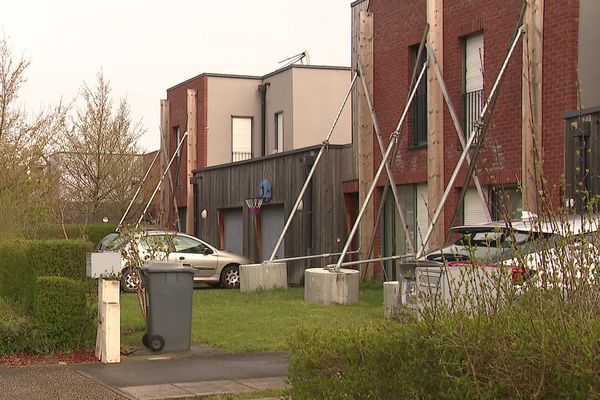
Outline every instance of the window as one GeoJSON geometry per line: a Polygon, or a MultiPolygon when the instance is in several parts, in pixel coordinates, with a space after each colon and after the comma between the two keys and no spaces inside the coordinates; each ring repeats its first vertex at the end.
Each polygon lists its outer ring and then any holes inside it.
{"type": "Polygon", "coordinates": [[[174,161],[175,169],[175,185],[180,187],[180,181],[179,172],[181,160],[181,147],[178,147],[181,139],[180,134],[180,130],[179,126],[173,127],[174,148],[176,152],[176,156],[174,161]]]}
{"type": "Polygon", "coordinates": [[[469,138],[475,127],[475,123],[479,117],[482,108],[483,86],[484,48],[484,40],[482,32],[468,36],[464,41],[464,93],[463,97],[464,111],[464,121],[465,133],[469,138]]]}
{"type": "Polygon", "coordinates": [[[191,238],[183,236],[175,236],[173,240],[174,242],[175,252],[179,253],[198,254],[212,254],[212,250],[206,246],[202,243],[191,238]]]}
{"type": "Polygon", "coordinates": [[[284,141],[284,126],[283,111],[276,113],[275,112],[275,116],[274,123],[275,121],[274,150],[275,153],[284,151],[283,143],[284,141]]]}
{"type": "Polygon", "coordinates": [[[252,141],[252,123],[253,121],[251,117],[232,117],[232,162],[235,162],[250,159],[252,155],[251,145],[252,141]]]}
{"type": "MultiPolygon", "coordinates": [[[[420,82],[414,97],[412,105],[413,116],[412,123],[412,144],[416,146],[425,145],[427,144],[427,78],[425,75],[420,82]]],[[[419,46],[411,46],[412,64],[417,70],[417,74],[419,73],[426,61],[426,50],[423,51],[419,60],[417,62],[417,58],[419,46]]]]}
{"type": "Polygon", "coordinates": [[[520,217],[523,210],[522,201],[522,192],[516,187],[503,187],[499,186],[492,189],[492,216],[494,220],[498,220],[506,218],[510,219],[520,217]]]}

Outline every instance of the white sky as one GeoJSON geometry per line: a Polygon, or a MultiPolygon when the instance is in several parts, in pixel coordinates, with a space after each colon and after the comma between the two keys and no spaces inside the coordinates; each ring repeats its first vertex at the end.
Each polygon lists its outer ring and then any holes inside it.
{"type": "Polygon", "coordinates": [[[140,144],[148,151],[159,148],[159,100],[166,97],[166,89],[203,72],[263,75],[277,69],[279,61],[306,50],[313,65],[350,65],[350,0],[106,0],[99,2],[80,0],[2,0],[0,16],[0,34],[7,37],[15,57],[22,55],[31,61],[21,99],[23,106],[31,112],[74,98],[84,81],[92,87],[95,83],[96,73],[102,69],[111,84],[114,99],[126,97],[131,106],[133,120],[141,120],[147,131],[140,144]]]}

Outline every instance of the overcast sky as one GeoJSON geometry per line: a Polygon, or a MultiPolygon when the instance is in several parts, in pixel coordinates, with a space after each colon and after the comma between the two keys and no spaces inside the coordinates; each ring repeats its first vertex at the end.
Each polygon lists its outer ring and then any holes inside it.
{"type": "Polygon", "coordinates": [[[0,16],[0,33],[7,37],[15,56],[22,55],[31,61],[21,99],[23,106],[32,112],[57,103],[62,99],[69,101],[76,95],[84,81],[91,86],[95,83],[96,73],[102,69],[106,78],[110,79],[114,99],[126,97],[131,106],[134,119],[141,120],[147,131],[140,144],[148,151],[159,148],[159,100],[166,97],[166,89],[203,72],[262,75],[278,69],[278,61],[307,50],[312,64],[350,66],[350,0],[106,0],[99,2],[79,0],[20,0],[2,2],[0,16]]]}

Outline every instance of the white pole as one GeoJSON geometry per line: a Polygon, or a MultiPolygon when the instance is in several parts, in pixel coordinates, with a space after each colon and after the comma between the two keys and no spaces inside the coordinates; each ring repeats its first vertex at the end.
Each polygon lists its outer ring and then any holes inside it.
{"type": "Polygon", "coordinates": [[[427,67],[427,63],[424,63],[418,78],[408,99],[396,129],[391,135],[391,140],[380,164],[364,202],[362,205],[354,225],[346,242],[342,252],[335,267],[335,272],[339,271],[341,265],[355,235],[360,222],[376,186],[385,164],[393,146],[398,139],[399,132],[415,94],[421,80],[427,67]]]}
{"type": "Polygon", "coordinates": [[[316,157],[313,165],[299,194],[290,214],[268,261],[270,264],[274,259],[286,233],[297,210],[304,194],[308,187],[313,175],[325,149],[329,144],[329,140],[334,130],[350,95],[353,87],[357,78],[357,74],[355,73],[341,106],[335,118],[331,128],[326,138],[322,143],[320,150],[316,157]]]}
{"type": "Polygon", "coordinates": [[[170,167],[178,153],[184,141],[188,135],[188,131],[186,131],[180,141],[168,164],[162,174],[157,185],[156,186],[154,191],[152,195],[140,217],[136,225],[136,229],[143,219],[160,186],[164,180],[166,175],[169,171],[170,167]]]}
{"type": "MultiPolygon", "coordinates": [[[[422,242],[422,246],[417,254],[417,259],[421,256],[431,235],[433,228],[439,217],[449,194],[452,189],[461,167],[473,142],[478,134],[480,127],[477,123],[467,142],[459,159],[441,200],[436,209],[426,234],[422,242]]],[[[480,113],[479,121],[481,121],[487,110],[494,96],[518,41],[525,28],[521,26],[518,31],[518,33],[515,37],[512,44],[485,104],[480,113]]]]}
{"type": "Polygon", "coordinates": [[[131,208],[135,200],[140,192],[142,187],[146,180],[160,153],[160,149],[156,154],[147,171],[142,181],[139,185],[125,212],[124,213],[117,226],[116,231],[119,232],[125,219],[131,208]]]}

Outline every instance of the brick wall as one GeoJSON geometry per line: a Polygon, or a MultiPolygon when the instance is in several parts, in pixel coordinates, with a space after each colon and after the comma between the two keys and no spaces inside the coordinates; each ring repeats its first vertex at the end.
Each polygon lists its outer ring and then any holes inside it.
{"type": "MultiPolygon", "coordinates": [[[[543,103],[543,166],[553,204],[558,204],[560,200],[558,185],[564,170],[564,150],[563,113],[577,108],[576,79],[579,0],[546,0],[544,16],[543,103]]],[[[412,69],[410,46],[419,43],[426,21],[424,0],[371,0],[371,10],[374,14],[374,106],[383,133],[386,138],[395,128],[405,104],[412,69]]],[[[521,8],[521,0],[445,0],[444,5],[444,77],[457,113],[462,121],[463,55],[463,38],[476,32],[484,32],[484,98],[489,93],[508,50],[521,8]]],[[[477,170],[483,184],[516,184],[521,178],[521,73],[522,47],[520,41],[510,61],[479,160],[477,170]]],[[[409,111],[400,142],[398,155],[393,162],[397,185],[426,181],[427,159],[426,148],[411,148],[411,114],[409,111]]],[[[461,148],[448,109],[444,113],[444,137],[446,149],[444,165],[446,183],[450,178],[461,152],[461,148]]],[[[447,225],[457,205],[459,189],[464,180],[458,179],[457,190],[452,192],[445,208],[444,216],[447,225]]],[[[374,142],[374,160],[376,169],[382,159],[374,142]]]]}
{"type": "MultiPolygon", "coordinates": [[[[170,104],[170,141],[171,157],[176,147],[175,138],[172,130],[179,125],[181,137],[187,129],[187,89],[197,89],[197,128],[198,136],[197,157],[198,162],[197,169],[207,165],[207,94],[208,76],[201,75],[168,90],[167,93],[167,99],[170,104]]],[[[181,147],[181,160],[179,170],[179,177],[180,185],[175,188],[177,205],[186,208],[187,194],[186,178],[187,168],[187,139],[181,147]]],[[[174,179],[176,175],[176,166],[174,162],[171,168],[171,173],[174,179]]]]}

